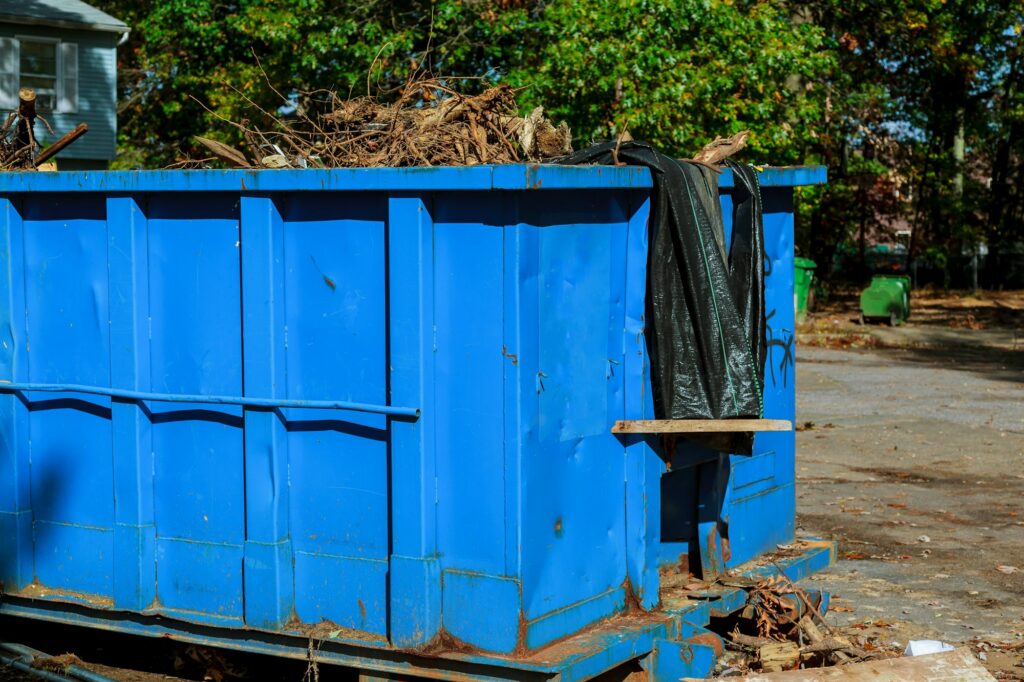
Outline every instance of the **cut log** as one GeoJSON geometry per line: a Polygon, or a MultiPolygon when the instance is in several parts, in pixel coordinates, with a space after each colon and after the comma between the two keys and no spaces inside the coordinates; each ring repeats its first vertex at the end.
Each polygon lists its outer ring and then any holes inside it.
{"type": "Polygon", "coordinates": [[[34,156],[36,144],[34,129],[34,124],[36,117],[36,111],[35,107],[37,96],[33,88],[20,88],[19,93],[18,119],[16,131],[16,142],[19,150],[28,150],[24,162],[25,167],[34,167],[34,156]]]}
{"type": "Polygon", "coordinates": [[[800,659],[800,651],[798,645],[793,642],[777,642],[761,646],[758,650],[758,657],[762,670],[766,672],[777,672],[792,669],[798,667],[800,659]]]}
{"type": "Polygon", "coordinates": [[[617,420],[612,428],[612,433],[635,434],[710,433],[753,432],[784,432],[793,430],[793,424],[787,420],[761,419],[689,419],[685,420],[617,420]]]}

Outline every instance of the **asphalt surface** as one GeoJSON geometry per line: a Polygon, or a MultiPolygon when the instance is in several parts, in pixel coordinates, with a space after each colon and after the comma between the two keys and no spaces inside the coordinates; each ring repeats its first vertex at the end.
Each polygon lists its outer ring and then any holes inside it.
{"type": "Polygon", "coordinates": [[[973,346],[967,331],[963,343],[946,349],[852,351],[802,347],[797,350],[797,439],[798,525],[807,532],[839,539],[841,561],[816,579],[816,586],[831,590],[840,609],[829,616],[838,623],[895,622],[893,640],[930,636],[954,643],[976,640],[1018,641],[1024,631],[1024,364],[1024,353],[973,346]]]}

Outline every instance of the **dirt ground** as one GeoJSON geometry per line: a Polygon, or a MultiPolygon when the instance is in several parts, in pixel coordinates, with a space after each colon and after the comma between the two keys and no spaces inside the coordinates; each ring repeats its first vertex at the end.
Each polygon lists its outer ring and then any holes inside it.
{"type": "Polygon", "coordinates": [[[813,578],[813,584],[834,593],[832,621],[848,627],[880,629],[902,646],[911,638],[937,638],[954,644],[971,643],[991,670],[1003,679],[1024,679],[1024,437],[1024,293],[996,295],[914,297],[911,322],[897,328],[857,326],[855,310],[842,303],[814,316],[802,327],[797,356],[797,425],[798,524],[805,532],[833,537],[840,541],[840,560],[832,569],[813,578]],[[999,644],[1021,645],[1008,651],[999,644]]]}

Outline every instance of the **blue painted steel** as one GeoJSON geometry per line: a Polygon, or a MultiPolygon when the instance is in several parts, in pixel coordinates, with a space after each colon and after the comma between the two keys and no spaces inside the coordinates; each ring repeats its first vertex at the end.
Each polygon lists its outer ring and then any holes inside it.
{"type": "MultiPolygon", "coordinates": [[[[651,655],[661,641],[678,643],[703,633],[711,615],[727,611],[720,604],[729,604],[732,611],[745,603],[746,590],[736,587],[715,586],[697,600],[666,591],[661,609],[642,619],[635,615],[608,620],[554,645],[513,657],[485,653],[433,652],[425,658],[413,651],[394,650],[381,641],[353,639],[344,631],[338,637],[320,640],[312,655],[318,662],[340,665],[381,674],[443,679],[459,679],[493,682],[500,680],[586,680],[624,663],[638,659],[646,669],[658,674],[651,655]]],[[[250,629],[216,628],[168,619],[146,621],[128,613],[104,612],[38,600],[11,599],[0,602],[0,614],[52,622],[68,623],[101,629],[304,660],[309,658],[308,639],[250,629]]],[[[774,566],[756,566],[739,574],[756,579],[781,571],[794,581],[827,567],[835,558],[835,543],[812,541],[799,555],[782,559],[774,566]]],[[[707,665],[706,651],[695,657],[685,653],[691,664],[707,665]]],[[[679,679],[661,675],[657,680],[679,679]]]]}
{"type": "Polygon", "coordinates": [[[694,644],[665,639],[655,640],[654,648],[645,664],[650,680],[661,680],[705,679],[712,676],[717,657],[713,647],[703,644],[694,644]]]}
{"type": "Polygon", "coordinates": [[[112,193],[251,193],[276,193],[341,191],[346,193],[367,192],[477,191],[496,190],[576,189],[594,190],[598,189],[651,188],[651,178],[648,169],[633,167],[584,167],[521,165],[495,166],[382,168],[376,169],[275,170],[271,172],[244,170],[211,170],[191,171],[169,170],[107,172],[0,173],[0,195],[29,192],[112,193]]]}
{"type": "Polygon", "coordinates": [[[412,408],[326,400],[293,400],[232,396],[174,394],[138,391],[74,384],[50,384],[0,381],[0,391],[9,392],[52,392],[79,393],[112,397],[136,401],[146,401],[180,403],[199,403],[237,405],[248,407],[263,407],[309,409],[333,409],[410,417],[420,417],[419,408],[412,408]]]}
{"type": "MultiPolygon", "coordinates": [[[[203,631],[198,640],[291,655],[304,628],[327,622],[349,649],[332,660],[387,673],[433,676],[402,652],[456,641],[491,654],[449,656],[444,665],[483,678],[514,675],[584,679],[649,652],[674,631],[662,621],[618,633],[586,628],[633,605],[652,610],[660,601],[658,559],[692,552],[691,538],[714,533],[720,554],[703,554],[709,571],[731,566],[792,537],[792,434],[759,434],[753,458],[726,457],[689,447],[675,454],[672,474],[646,440],[611,435],[614,420],[652,417],[643,332],[650,177],[644,168],[522,166],[425,169],[0,174],[0,382],[0,500],[1,566],[6,612],[153,634],[203,631]],[[551,644],[581,631],[593,633],[583,649],[551,644]],[[280,639],[249,646],[259,630],[280,639]]],[[[792,324],[792,282],[780,278],[792,256],[792,183],[823,180],[816,169],[763,171],[768,248],[772,383],[766,388],[766,416],[792,419],[792,364],[776,341],[792,324]]],[[[731,175],[724,174],[723,203],[728,209],[731,175]]]]}

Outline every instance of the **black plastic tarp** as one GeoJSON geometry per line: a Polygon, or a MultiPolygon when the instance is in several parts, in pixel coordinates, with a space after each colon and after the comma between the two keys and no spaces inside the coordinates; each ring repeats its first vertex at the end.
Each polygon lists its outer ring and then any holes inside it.
{"type": "MultiPolygon", "coordinates": [[[[732,227],[730,244],[726,244],[718,184],[718,173],[705,165],[673,159],[640,142],[627,142],[618,147],[617,161],[650,168],[654,183],[650,218],[645,335],[651,366],[654,410],[656,419],[704,419],[761,418],[763,410],[762,394],[765,358],[764,247],[761,198],[756,173],[751,167],[727,161],[736,181],[732,194],[732,227]]],[[[717,450],[739,454],[751,454],[753,433],[687,437],[717,450]]],[[[602,143],[562,159],[563,164],[613,164],[614,143],[602,143]]]]}

